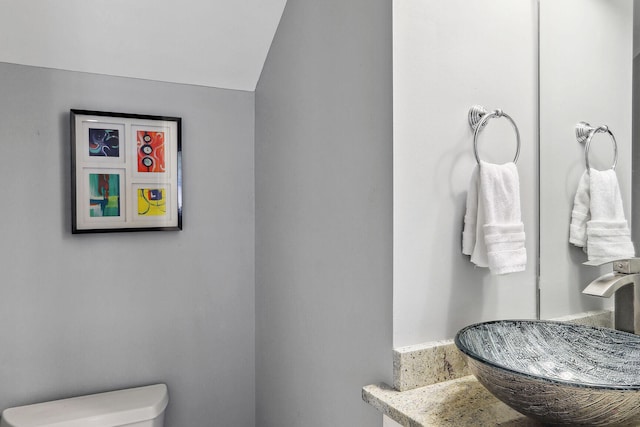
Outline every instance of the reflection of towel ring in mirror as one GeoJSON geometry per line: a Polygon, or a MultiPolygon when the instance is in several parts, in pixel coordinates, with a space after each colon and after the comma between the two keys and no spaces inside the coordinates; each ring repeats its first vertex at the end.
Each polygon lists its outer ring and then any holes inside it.
{"type": "Polygon", "coordinates": [[[512,163],[516,163],[519,157],[521,143],[519,131],[513,119],[508,114],[504,113],[501,109],[497,109],[490,113],[482,106],[478,105],[474,105],[469,111],[468,117],[469,123],[474,132],[474,138],[473,142],[474,146],[474,154],[478,164],[480,163],[480,158],[478,152],[478,137],[480,132],[490,119],[496,117],[496,118],[503,117],[509,120],[515,131],[517,144],[515,156],[512,163]]]}
{"type": "Polygon", "coordinates": [[[608,133],[612,141],[614,150],[614,158],[611,170],[616,168],[618,156],[618,146],[615,137],[609,128],[605,125],[598,127],[594,127],[586,122],[579,122],[576,126],[576,138],[579,143],[585,143],[584,154],[585,152],[585,162],[587,171],[590,171],[589,155],[590,145],[595,134],[600,133],[608,133]]]}

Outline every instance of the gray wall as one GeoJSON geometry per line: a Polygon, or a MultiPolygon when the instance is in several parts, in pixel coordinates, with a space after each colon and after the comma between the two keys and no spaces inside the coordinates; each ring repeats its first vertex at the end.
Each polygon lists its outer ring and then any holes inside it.
{"type": "MultiPolygon", "coordinates": [[[[536,269],[538,244],[537,91],[537,0],[493,0],[489,2],[471,2],[467,0],[404,0],[394,2],[393,18],[394,46],[393,82],[394,134],[394,348],[454,337],[457,331],[466,325],[487,320],[510,318],[533,318],[536,314],[536,269]],[[462,232],[470,177],[477,163],[474,154],[473,133],[468,123],[468,110],[477,103],[491,111],[500,108],[514,119],[521,137],[521,148],[517,166],[519,178],[521,216],[526,238],[527,265],[525,271],[501,275],[490,274],[489,269],[476,267],[461,250],[462,232]],[[491,48],[478,48],[478,34],[482,34],[482,45],[491,48]]],[[[477,140],[479,158],[497,164],[513,161],[517,145],[513,127],[506,119],[492,119],[482,131],[477,140]]]]}
{"type": "Polygon", "coordinates": [[[391,381],[392,319],[392,114],[391,0],[289,0],[256,91],[256,367],[257,425],[261,427],[366,426],[381,425],[381,415],[361,401],[361,386],[374,382],[391,381]]]}
{"type": "MultiPolygon", "coordinates": [[[[636,196],[640,191],[640,122],[637,118],[640,113],[640,54],[633,57],[632,77],[632,144],[632,207],[631,212],[637,216],[640,212],[640,197],[636,196]]],[[[632,237],[636,250],[636,256],[640,255],[640,222],[632,216],[631,220],[632,232],[632,237]]],[[[636,18],[640,13],[640,7],[636,7],[634,3],[634,23],[639,24],[638,28],[634,27],[634,48],[640,49],[640,42],[636,43],[636,38],[640,39],[640,17],[636,18]]]]}
{"type": "Polygon", "coordinates": [[[255,381],[254,300],[254,94],[146,81],[0,64],[0,176],[3,207],[0,225],[1,270],[0,301],[0,403],[3,408],[74,395],[166,381],[170,392],[167,427],[254,426],[255,381]],[[183,120],[184,174],[184,231],[163,233],[153,232],[95,235],[70,235],[70,189],[69,108],[182,116],[183,120]]]}

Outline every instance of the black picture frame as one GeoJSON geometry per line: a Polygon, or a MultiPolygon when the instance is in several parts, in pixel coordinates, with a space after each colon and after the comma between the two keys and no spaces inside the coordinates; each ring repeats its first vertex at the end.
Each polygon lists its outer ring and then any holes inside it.
{"type": "Polygon", "coordinates": [[[70,109],[72,234],[141,231],[176,231],[182,229],[182,118],[176,117],[70,109]]]}

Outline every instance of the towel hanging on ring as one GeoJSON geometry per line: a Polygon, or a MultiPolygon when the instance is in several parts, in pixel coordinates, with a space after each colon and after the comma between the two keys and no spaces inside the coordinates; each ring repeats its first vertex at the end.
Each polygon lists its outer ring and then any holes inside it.
{"type": "Polygon", "coordinates": [[[581,178],[575,195],[571,218],[569,238],[570,243],[583,249],[586,253],[589,261],[605,259],[615,259],[635,257],[635,250],[630,235],[627,221],[625,217],[622,199],[615,170],[618,154],[616,138],[607,126],[593,127],[585,122],[580,122],[576,127],[576,138],[579,143],[585,143],[585,163],[586,169],[581,178]],[[601,171],[590,167],[589,158],[589,151],[591,142],[596,133],[608,133],[612,141],[614,149],[614,159],[611,168],[601,171]]]}
{"type": "Polygon", "coordinates": [[[469,113],[469,122],[474,131],[474,153],[478,163],[473,171],[467,198],[467,208],[464,220],[463,239],[463,253],[471,256],[471,262],[480,267],[489,267],[492,274],[503,274],[524,271],[527,263],[524,226],[521,220],[519,177],[515,163],[518,159],[520,148],[520,136],[516,125],[511,117],[499,110],[487,114],[482,106],[473,106],[469,113]],[[492,117],[506,117],[514,127],[517,138],[517,148],[514,161],[503,165],[492,164],[481,160],[477,148],[478,134],[492,117]]]}

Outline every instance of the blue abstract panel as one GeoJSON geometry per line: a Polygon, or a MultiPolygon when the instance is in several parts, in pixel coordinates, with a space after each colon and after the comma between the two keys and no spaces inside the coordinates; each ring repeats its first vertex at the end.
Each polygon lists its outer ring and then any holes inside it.
{"type": "Polygon", "coordinates": [[[112,157],[119,157],[119,131],[116,129],[99,129],[89,128],[89,156],[112,157]]]}

